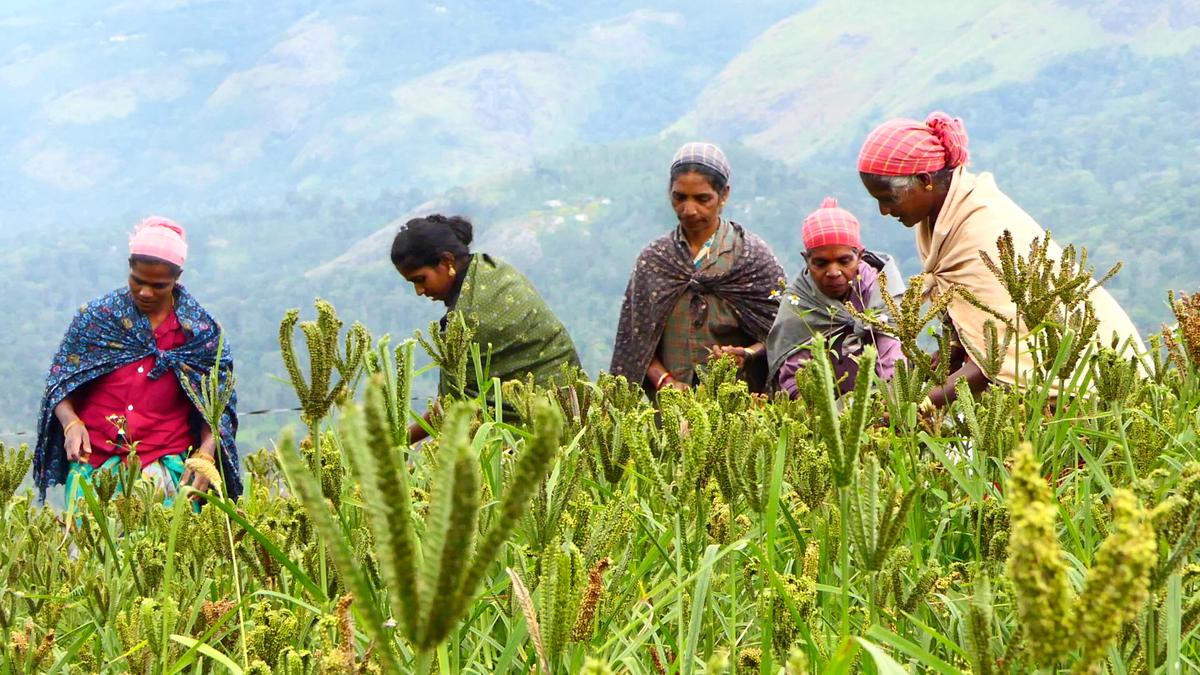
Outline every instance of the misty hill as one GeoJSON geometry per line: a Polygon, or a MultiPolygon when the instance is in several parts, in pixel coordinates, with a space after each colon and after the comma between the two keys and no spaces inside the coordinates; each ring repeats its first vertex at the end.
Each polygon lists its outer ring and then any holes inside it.
{"type": "MultiPolygon", "coordinates": [[[[606,365],[620,296],[637,250],[674,223],[666,198],[666,167],[676,144],[697,135],[724,143],[735,168],[729,215],[765,237],[792,273],[799,262],[798,229],[802,217],[830,193],[861,218],[869,245],[896,254],[906,275],[917,272],[912,234],[879,214],[859,185],[853,162],[865,130],[890,113],[919,117],[936,107],[966,118],[974,168],[994,172],[1001,187],[1063,241],[1086,245],[1096,266],[1128,263],[1111,288],[1146,333],[1166,319],[1165,289],[1200,287],[1193,261],[1200,249],[1193,211],[1199,202],[1200,74],[1196,13],[1184,2],[1138,3],[1021,3],[988,12],[983,2],[960,5],[943,18],[886,5],[741,3],[736,10],[712,4],[697,14],[624,3],[608,10],[570,5],[454,3],[460,18],[439,28],[437,5],[410,16],[412,40],[391,40],[399,18],[369,14],[374,3],[306,3],[307,14],[183,2],[129,1],[38,40],[13,17],[0,20],[0,33],[22,40],[3,41],[4,131],[20,141],[0,168],[0,178],[15,188],[0,211],[0,308],[7,320],[0,345],[0,431],[29,428],[49,357],[76,305],[124,282],[124,233],[145,213],[163,208],[190,228],[193,253],[184,282],[228,328],[237,354],[243,409],[291,405],[275,345],[278,320],[288,307],[310,308],[315,295],[333,300],[346,320],[362,319],[374,332],[406,336],[441,315],[441,307],[418,298],[386,262],[391,235],[407,217],[433,211],[468,214],[477,223],[477,247],[509,260],[528,274],[569,327],[591,372],[606,365]],[[130,67],[146,63],[192,23],[201,38],[223,21],[232,26],[223,58],[199,52],[184,93],[153,100],[102,79],[79,95],[129,44],[138,51],[116,60],[130,67]],[[67,74],[55,38],[81,50],[79,33],[91,34],[98,58],[67,74]],[[344,55],[325,85],[308,80],[329,53],[344,55]],[[291,112],[291,127],[269,128],[259,140],[239,132],[291,112]],[[181,172],[206,162],[218,169],[177,180],[181,172]],[[29,168],[35,156],[54,161],[44,174],[29,168]]],[[[261,428],[277,428],[283,417],[267,416],[261,428]]],[[[178,91],[157,80],[156,97],[178,91]]]]}
{"type": "Polygon", "coordinates": [[[60,9],[22,1],[0,5],[0,136],[7,154],[0,171],[9,199],[0,211],[0,230],[13,231],[52,224],[114,221],[147,211],[195,214],[277,203],[286,191],[370,201],[386,190],[437,191],[527,164],[534,156],[576,144],[636,138],[655,133],[687,111],[706,82],[763,30],[808,2],[691,3],[686,15],[664,1],[588,3],[530,0],[507,2],[403,2],[307,0],[266,6],[219,0],[113,0],[60,9]]]}

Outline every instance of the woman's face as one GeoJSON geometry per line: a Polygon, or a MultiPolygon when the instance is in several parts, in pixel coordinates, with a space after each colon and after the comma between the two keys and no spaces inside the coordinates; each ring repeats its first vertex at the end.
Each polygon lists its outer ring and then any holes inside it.
{"type": "Polygon", "coordinates": [[[725,186],[723,193],[718,193],[709,182],[708,178],[699,173],[692,172],[680,175],[672,183],[670,190],[671,203],[681,226],[688,230],[702,230],[707,227],[715,226],[719,221],[721,210],[729,192],[729,186],[725,186]]]}
{"type": "Polygon", "coordinates": [[[164,263],[137,262],[131,265],[128,282],[131,293],[137,307],[144,315],[156,314],[171,306],[177,279],[168,265],[164,263]]]}
{"type": "Polygon", "coordinates": [[[449,299],[454,287],[457,272],[452,273],[454,262],[452,256],[446,255],[437,265],[401,269],[400,273],[406,280],[413,284],[415,292],[418,296],[422,296],[445,303],[449,299]]]}
{"type": "Polygon", "coordinates": [[[854,247],[843,245],[826,245],[813,248],[805,253],[808,270],[819,290],[828,297],[840,300],[848,299],[851,289],[850,283],[857,277],[860,257],[860,251],[854,247]]]}
{"type": "Polygon", "coordinates": [[[880,215],[897,218],[905,227],[913,227],[931,216],[936,208],[936,191],[924,188],[933,184],[928,174],[922,174],[907,187],[898,188],[886,177],[860,172],[860,177],[869,194],[879,202],[880,215]]]}

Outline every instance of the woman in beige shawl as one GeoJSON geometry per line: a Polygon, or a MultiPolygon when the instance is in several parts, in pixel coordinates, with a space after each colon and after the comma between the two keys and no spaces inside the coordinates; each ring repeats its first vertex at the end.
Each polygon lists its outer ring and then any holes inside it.
{"type": "MultiPolygon", "coordinates": [[[[1024,254],[1034,239],[1046,236],[1038,223],[998,189],[991,174],[967,172],[967,136],[961,120],[933,112],[924,123],[908,119],[895,119],[878,126],[868,137],[859,154],[859,175],[868,192],[879,202],[881,215],[895,217],[906,227],[915,227],[918,248],[926,279],[926,296],[935,298],[957,284],[1019,330],[995,379],[1006,385],[1027,386],[1034,364],[1027,342],[1030,327],[1016,322],[1016,307],[1007,290],[983,262],[981,251],[994,260],[1000,260],[997,241],[1007,229],[1012,235],[1015,250],[1024,254]]],[[[1140,336],[1126,313],[1105,289],[1097,287],[1090,295],[1099,324],[1094,339],[1101,344],[1131,343],[1135,349],[1143,349],[1140,336]]],[[[949,305],[948,313],[959,340],[978,353],[986,353],[985,326],[990,314],[957,296],[949,305]]],[[[954,400],[956,380],[965,377],[975,394],[986,387],[990,380],[963,349],[951,356],[951,374],[945,386],[934,390],[924,406],[942,406],[954,400]]],[[[1051,241],[1047,256],[1058,260],[1062,249],[1051,241]]]]}

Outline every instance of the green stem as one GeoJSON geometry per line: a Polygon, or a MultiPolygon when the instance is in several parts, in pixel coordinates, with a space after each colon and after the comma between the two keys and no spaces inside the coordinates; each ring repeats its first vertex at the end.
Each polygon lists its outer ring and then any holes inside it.
{"type": "Polygon", "coordinates": [[[428,650],[420,650],[416,656],[416,667],[415,671],[416,675],[428,675],[431,671],[435,652],[428,650]]]}
{"type": "Polygon", "coordinates": [[[849,579],[850,568],[849,561],[848,530],[849,524],[849,487],[844,486],[839,488],[839,499],[840,521],[839,534],[840,544],[839,559],[841,590],[841,635],[843,640],[849,638],[850,631],[849,610],[850,612],[849,579]]]}
{"type": "Polygon", "coordinates": [[[1157,668],[1158,644],[1156,630],[1158,621],[1156,608],[1153,594],[1152,593],[1148,603],[1147,614],[1146,643],[1143,649],[1146,658],[1147,672],[1154,673],[1157,668]]]}
{"type": "Polygon", "coordinates": [[[224,518],[228,544],[230,548],[236,596],[238,604],[239,627],[238,627],[240,647],[242,654],[242,664],[244,669],[249,667],[247,644],[246,643],[244,608],[242,585],[240,579],[240,567],[237,559],[237,555],[232,533],[231,521],[226,513],[224,518]]]}

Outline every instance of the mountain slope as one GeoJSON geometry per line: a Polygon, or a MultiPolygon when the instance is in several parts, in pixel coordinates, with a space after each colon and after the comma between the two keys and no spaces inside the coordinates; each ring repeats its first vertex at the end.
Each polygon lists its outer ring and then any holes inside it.
{"type": "Polygon", "coordinates": [[[670,128],[676,132],[737,139],[773,158],[800,163],[850,135],[862,133],[878,120],[900,114],[918,116],[947,100],[1033,79],[1039,71],[1065,57],[1083,51],[1126,44],[1149,56],[1179,54],[1200,42],[1200,17],[1184,3],[1166,1],[1139,3],[1094,3],[1027,0],[999,3],[982,0],[938,4],[935,13],[913,3],[854,1],[824,2],[779,22],[757,39],[700,94],[696,107],[670,128]],[[1121,20],[1121,9],[1129,9],[1130,21],[1121,20]]]}

